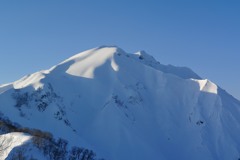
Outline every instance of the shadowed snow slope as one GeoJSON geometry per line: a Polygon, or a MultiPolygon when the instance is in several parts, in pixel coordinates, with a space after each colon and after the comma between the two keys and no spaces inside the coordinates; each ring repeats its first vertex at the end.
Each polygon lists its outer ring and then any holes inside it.
{"type": "Polygon", "coordinates": [[[238,160],[240,156],[240,139],[238,133],[240,133],[240,102],[210,81],[201,79],[198,75],[188,68],[161,64],[142,50],[134,54],[130,54],[115,46],[103,46],[80,53],[45,71],[41,71],[25,77],[13,83],[0,86],[0,111],[4,117],[25,127],[38,129],[52,133],[56,137],[67,139],[70,145],[85,147],[91,149],[100,157],[110,160],[131,160],[135,159],[142,160],[151,159],[172,160],[179,159],[212,160],[216,159],[223,160],[238,160]]]}

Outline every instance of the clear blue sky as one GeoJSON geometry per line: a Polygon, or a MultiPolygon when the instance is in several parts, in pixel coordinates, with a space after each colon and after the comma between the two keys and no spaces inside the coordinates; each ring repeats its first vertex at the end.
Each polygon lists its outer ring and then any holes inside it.
{"type": "Polygon", "coordinates": [[[188,66],[201,76],[209,79],[216,83],[236,97],[240,100],[240,62],[240,0],[187,0],[96,0],[18,0],[1,0],[0,6],[0,84],[14,81],[25,75],[39,70],[46,69],[75,54],[84,50],[103,45],[117,45],[128,52],[134,52],[138,50],[144,50],[164,64],[171,64],[179,66],[188,66]]]}

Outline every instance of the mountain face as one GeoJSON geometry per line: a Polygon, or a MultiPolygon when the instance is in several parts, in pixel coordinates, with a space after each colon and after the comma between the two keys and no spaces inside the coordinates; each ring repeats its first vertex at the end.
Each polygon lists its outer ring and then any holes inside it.
{"type": "Polygon", "coordinates": [[[240,160],[240,102],[208,79],[203,79],[191,70],[187,68],[161,64],[142,50],[132,55],[117,47],[111,46],[102,46],[78,54],[47,70],[41,71],[24,77],[18,81],[0,86],[0,126],[1,130],[0,159],[12,159],[19,155],[29,159],[83,159],[130,160],[157,160],[193,159],[198,160],[240,160]]]}

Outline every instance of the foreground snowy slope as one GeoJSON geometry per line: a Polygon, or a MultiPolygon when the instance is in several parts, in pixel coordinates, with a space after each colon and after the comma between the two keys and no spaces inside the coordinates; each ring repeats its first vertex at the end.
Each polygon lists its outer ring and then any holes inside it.
{"type": "Polygon", "coordinates": [[[117,47],[111,46],[104,46],[80,53],[47,70],[38,72],[24,77],[16,82],[0,86],[0,108],[1,116],[20,126],[52,133],[55,138],[62,138],[68,141],[69,145],[87,148],[93,150],[99,157],[109,160],[136,159],[140,160],[153,159],[164,159],[168,160],[175,159],[227,159],[240,159],[240,139],[238,135],[240,131],[240,102],[209,80],[202,79],[190,69],[183,67],[166,66],[159,63],[154,58],[143,51],[133,54],[129,54],[117,47]]]}

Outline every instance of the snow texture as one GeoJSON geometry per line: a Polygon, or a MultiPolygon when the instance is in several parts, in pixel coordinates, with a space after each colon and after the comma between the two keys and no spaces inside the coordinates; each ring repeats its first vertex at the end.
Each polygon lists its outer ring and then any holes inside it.
{"type": "MultiPolygon", "coordinates": [[[[0,86],[0,111],[6,117],[24,127],[35,128],[52,133],[54,137],[66,139],[71,146],[79,146],[91,149],[100,157],[109,160],[135,159],[142,160],[150,159],[173,160],[177,159],[214,160],[238,160],[240,156],[240,140],[239,136],[240,130],[240,102],[209,80],[203,79],[188,68],[162,64],[142,50],[132,55],[115,46],[101,46],[78,54],[47,70],[34,73],[12,83],[0,86]]],[[[18,133],[13,133],[14,135],[4,135],[0,136],[17,136],[20,140],[10,146],[17,146],[25,143],[31,137],[18,133]]],[[[13,147],[9,147],[2,157],[6,157],[13,147]]]]}

